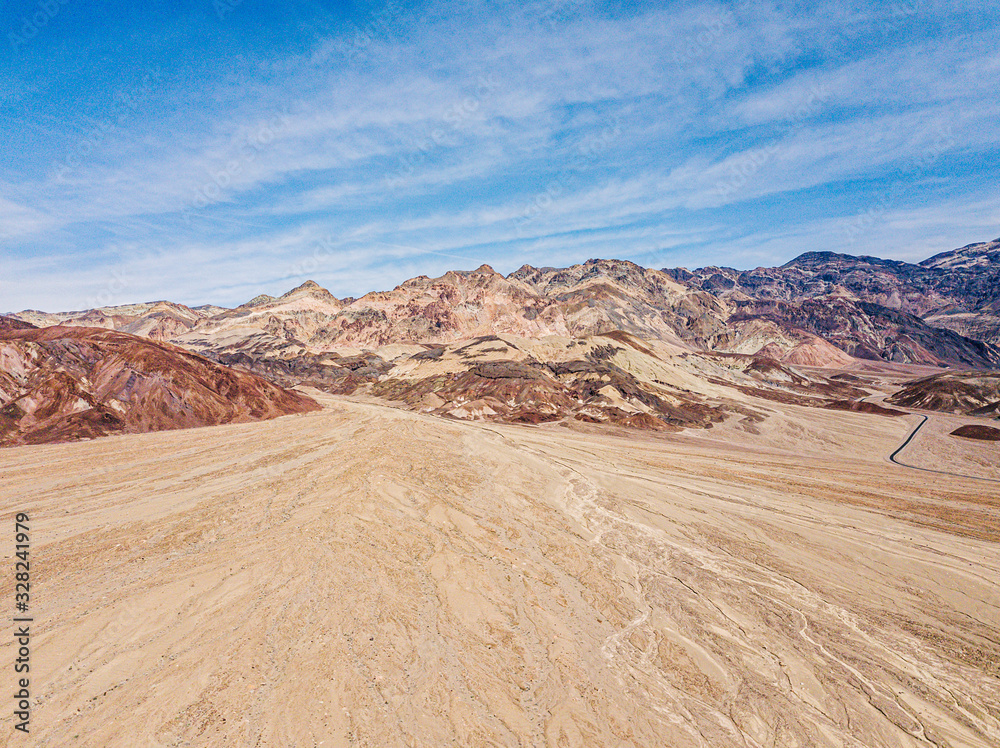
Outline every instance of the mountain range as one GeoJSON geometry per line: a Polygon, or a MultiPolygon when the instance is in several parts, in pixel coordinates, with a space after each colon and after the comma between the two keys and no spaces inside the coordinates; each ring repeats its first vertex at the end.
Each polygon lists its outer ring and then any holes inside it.
{"type": "MultiPolygon", "coordinates": [[[[194,307],[163,301],[60,313],[30,310],[7,315],[5,338],[40,345],[45,334],[13,329],[24,325],[63,331],[53,336],[109,351],[112,343],[137,355],[155,345],[164,361],[183,355],[257,376],[251,388],[264,393],[262,382],[278,386],[266,396],[276,404],[259,412],[297,412],[287,388],[304,384],[337,394],[365,394],[442,416],[538,422],[565,418],[658,430],[710,425],[735,415],[752,423],[759,415],[745,397],[827,407],[857,407],[865,391],[839,372],[900,365],[986,371],[1000,366],[1000,241],[996,240],[941,253],[918,264],[824,252],[808,252],[779,267],[741,271],[724,267],[652,269],[628,261],[594,259],[566,268],[524,266],[505,276],[484,265],[472,271],[451,271],[438,278],[419,276],[388,290],[341,300],[311,280],[278,297],[262,294],[233,309],[209,305],[194,307]]],[[[953,378],[935,379],[915,401],[940,401],[933,393],[955,387],[953,378]]],[[[26,397],[23,380],[19,389],[8,382],[3,407],[26,397]]],[[[81,368],[57,359],[46,370],[81,368]]],[[[890,414],[890,410],[864,402],[868,411],[890,414]]],[[[104,407],[98,422],[119,417],[104,407]]],[[[976,407],[991,407],[992,391],[976,407]]]]}
{"type": "Polygon", "coordinates": [[[508,334],[526,337],[590,335],[617,330],[702,351],[767,354],[788,364],[841,365],[851,358],[986,369],[1000,364],[1000,239],[941,253],[918,264],[824,252],[808,252],[779,267],[740,271],[726,267],[648,269],[627,261],[595,259],[564,269],[524,266],[505,277],[486,265],[472,271],[451,271],[438,278],[419,276],[388,290],[340,300],[311,280],[279,297],[260,295],[233,310],[211,305],[192,307],[165,301],[51,314],[32,310],[7,315],[39,326],[62,325],[101,327],[174,342],[194,351],[221,354],[247,350],[258,356],[281,349],[282,354],[377,348],[394,344],[442,344],[489,334],[508,334]]]}

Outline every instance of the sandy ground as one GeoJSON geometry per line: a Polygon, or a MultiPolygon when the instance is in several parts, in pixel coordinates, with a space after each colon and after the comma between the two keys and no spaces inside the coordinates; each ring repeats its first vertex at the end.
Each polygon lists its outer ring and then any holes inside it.
{"type": "MultiPolygon", "coordinates": [[[[794,407],[747,432],[743,426],[671,435],[579,433],[561,426],[519,427],[450,422],[373,405],[324,397],[325,411],[266,422],[0,450],[0,506],[4,523],[23,510],[32,516],[33,736],[14,735],[7,715],[0,744],[50,746],[747,746],[1000,746],[1000,486],[917,472],[884,462],[915,420],[809,410],[810,425],[794,407]]],[[[0,669],[13,684],[11,639],[4,636],[0,669]]],[[[12,531],[2,549],[11,567],[12,531]]]]}
{"type": "MultiPolygon", "coordinates": [[[[928,420],[913,439],[897,457],[898,461],[908,465],[937,469],[942,465],[949,471],[989,478],[1000,482],[1000,443],[951,436],[951,432],[963,425],[979,424],[997,427],[997,422],[987,419],[920,411],[928,420]]],[[[912,415],[908,420],[915,426],[920,419],[912,415]]]]}
{"type": "MultiPolygon", "coordinates": [[[[951,432],[964,425],[983,425],[997,427],[996,420],[985,417],[977,417],[926,410],[903,408],[886,401],[886,392],[869,396],[865,400],[891,409],[902,410],[910,415],[903,420],[910,431],[919,425],[919,430],[914,437],[896,457],[897,462],[930,470],[937,470],[982,478],[992,481],[1000,481],[1000,443],[952,436],[951,432]],[[928,419],[921,425],[922,416],[928,419]]],[[[800,419],[806,417],[801,412],[793,416],[800,419]]],[[[778,419],[784,417],[784,413],[776,414],[778,419]]],[[[891,385],[888,392],[896,391],[891,385]]]]}

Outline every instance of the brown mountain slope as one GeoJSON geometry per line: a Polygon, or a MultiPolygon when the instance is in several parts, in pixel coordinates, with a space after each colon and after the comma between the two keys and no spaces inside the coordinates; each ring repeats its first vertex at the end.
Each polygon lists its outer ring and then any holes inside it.
{"type": "Polygon", "coordinates": [[[265,419],[317,409],[318,405],[308,397],[284,389],[256,375],[227,368],[176,347],[127,334],[95,328],[54,326],[42,329],[0,329],[0,446],[65,441],[121,432],[142,432],[265,419]]]}
{"type": "Polygon", "coordinates": [[[958,428],[951,432],[951,435],[971,439],[983,441],[1000,441],[1000,429],[982,425],[970,424],[958,428]]]}
{"type": "Polygon", "coordinates": [[[202,340],[220,341],[227,345],[243,341],[252,336],[263,333],[285,339],[309,339],[343,308],[344,303],[314,282],[308,281],[277,298],[263,294],[236,308],[207,317],[192,326],[190,334],[177,338],[195,342],[202,340]]]}
{"type": "Polygon", "coordinates": [[[888,402],[907,407],[973,415],[986,415],[1000,418],[1000,372],[948,372],[908,382],[897,392],[888,398],[888,402]]]}
{"type": "Polygon", "coordinates": [[[0,315],[0,332],[11,330],[36,329],[36,325],[12,316],[6,316],[0,315]]]}
{"type": "MultiPolygon", "coordinates": [[[[778,307],[794,311],[803,302],[828,302],[836,300],[874,305],[883,309],[880,316],[891,317],[893,313],[917,317],[932,328],[943,328],[982,343],[1000,345],[1000,244],[999,240],[980,242],[936,255],[918,264],[863,256],[858,257],[825,251],[807,252],[779,267],[740,271],[730,268],[706,267],[691,271],[682,269],[664,270],[678,281],[725,299],[762,302],[785,302],[778,307]]],[[[949,354],[955,340],[942,337],[939,345],[949,354]]],[[[947,361],[961,364],[966,354],[960,353],[947,361]]],[[[987,357],[994,366],[999,360],[994,352],[987,357]]],[[[841,326],[850,336],[849,325],[841,326]]]]}
{"type": "MultiPolygon", "coordinates": [[[[485,265],[473,271],[449,272],[438,278],[416,277],[386,292],[373,292],[335,308],[331,304],[309,316],[268,299],[201,322],[175,342],[214,357],[292,346],[314,354],[347,348],[372,350],[391,344],[448,344],[483,336],[502,334],[533,338],[549,336],[582,337],[618,330],[691,350],[698,348],[690,342],[722,331],[729,310],[709,294],[699,290],[691,292],[660,271],[617,260],[593,260],[565,269],[523,267],[506,278],[485,265]]],[[[310,282],[311,293],[329,293],[310,282]]]]}
{"type": "Polygon", "coordinates": [[[816,335],[855,358],[937,366],[955,366],[987,369],[1000,364],[1000,347],[968,338],[950,330],[932,327],[916,316],[876,304],[842,298],[821,298],[793,302],[777,300],[747,300],[738,302],[732,315],[727,321],[726,330],[739,329],[739,325],[748,321],[768,320],[787,333],[798,331],[816,335]]]}

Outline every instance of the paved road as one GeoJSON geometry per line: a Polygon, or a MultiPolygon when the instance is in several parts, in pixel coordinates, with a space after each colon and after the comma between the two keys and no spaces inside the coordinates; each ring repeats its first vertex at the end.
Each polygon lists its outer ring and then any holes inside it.
{"type": "Polygon", "coordinates": [[[921,415],[922,420],[913,430],[896,450],[889,455],[889,461],[906,467],[915,467],[898,461],[896,457],[912,440],[923,425],[928,421],[928,417],[925,415],[921,415]]]}
{"type": "Polygon", "coordinates": [[[895,451],[888,456],[888,460],[893,463],[911,469],[969,479],[994,483],[1000,483],[1000,480],[971,475],[921,467],[901,462],[896,458],[902,451],[914,438],[918,432],[930,418],[926,415],[916,414],[922,419],[895,451]]]}

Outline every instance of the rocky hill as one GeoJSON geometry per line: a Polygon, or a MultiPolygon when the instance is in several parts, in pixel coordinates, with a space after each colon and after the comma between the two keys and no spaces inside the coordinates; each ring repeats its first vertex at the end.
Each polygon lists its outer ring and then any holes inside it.
{"type": "Polygon", "coordinates": [[[907,407],[969,415],[990,416],[1000,418],[1000,372],[949,372],[912,381],[888,398],[889,402],[907,407]]]}
{"type": "Polygon", "coordinates": [[[275,351],[265,348],[211,354],[224,364],[248,369],[284,384],[306,384],[334,394],[368,394],[408,408],[449,418],[538,423],[565,419],[662,431],[689,427],[704,428],[734,416],[751,424],[761,416],[745,396],[824,408],[868,394],[849,380],[787,366],[763,354],[706,353],[652,339],[645,340],[620,330],[586,336],[548,336],[533,338],[510,335],[488,335],[440,344],[406,345],[394,344],[365,351],[311,353],[295,349],[291,344],[275,351]]]}
{"type": "MultiPolygon", "coordinates": [[[[721,299],[789,302],[788,310],[809,300],[839,301],[845,304],[865,303],[918,318],[931,328],[944,328],[982,343],[1000,345],[1000,244],[999,240],[973,244],[936,255],[918,264],[868,257],[857,257],[829,252],[808,252],[777,268],[759,268],[743,271],[726,268],[709,267],[691,271],[680,269],[664,270],[678,281],[706,291],[721,299]]],[[[935,356],[951,363],[969,359],[969,351],[951,353],[955,341],[943,339],[935,356]]],[[[894,348],[899,355],[923,357],[925,363],[932,363],[924,353],[915,350],[904,353],[905,345],[894,348]]],[[[991,365],[996,365],[995,352],[984,355],[991,365]]],[[[869,317],[873,306],[861,312],[869,317]]],[[[975,357],[982,358],[985,352],[980,351],[975,357]]]]}
{"type": "Polygon", "coordinates": [[[794,301],[743,299],[734,305],[736,311],[727,319],[727,329],[739,329],[740,324],[753,320],[770,320],[781,330],[804,330],[816,335],[838,349],[856,358],[904,363],[990,368],[1000,363],[997,346],[968,338],[948,329],[933,327],[915,315],[874,303],[832,296],[794,301]]]}
{"type": "Polygon", "coordinates": [[[56,326],[40,329],[23,322],[0,324],[0,446],[65,441],[124,432],[135,433],[265,419],[317,409],[318,405],[306,396],[285,389],[254,374],[228,368],[177,347],[125,333],[95,328],[56,326]]]}

